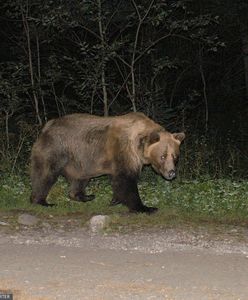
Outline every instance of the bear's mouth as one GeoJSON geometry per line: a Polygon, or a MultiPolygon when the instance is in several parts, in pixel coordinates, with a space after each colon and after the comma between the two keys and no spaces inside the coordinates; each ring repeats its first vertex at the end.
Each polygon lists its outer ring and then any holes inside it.
{"type": "Polygon", "coordinates": [[[167,173],[163,175],[167,180],[171,180],[175,179],[176,175],[176,170],[174,169],[169,170],[171,171],[165,172],[167,173]]]}
{"type": "Polygon", "coordinates": [[[166,180],[170,181],[174,179],[175,179],[176,175],[176,173],[175,169],[169,170],[171,171],[166,171],[162,170],[161,166],[159,169],[156,165],[152,165],[153,169],[159,174],[163,176],[166,180]]]}

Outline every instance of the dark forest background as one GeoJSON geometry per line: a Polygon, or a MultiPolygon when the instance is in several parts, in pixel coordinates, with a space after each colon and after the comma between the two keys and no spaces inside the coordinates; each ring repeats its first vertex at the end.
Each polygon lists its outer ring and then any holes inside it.
{"type": "Polygon", "coordinates": [[[31,147],[42,125],[49,119],[73,112],[84,112],[101,115],[113,115],[122,114],[132,111],[141,111],[163,125],[170,131],[183,130],[188,134],[184,144],[180,168],[181,177],[192,178],[199,176],[221,177],[228,176],[243,178],[247,177],[248,157],[247,145],[248,137],[248,0],[186,0],[150,1],[126,0],[66,0],[43,1],[39,0],[4,0],[0,4],[0,155],[0,174],[9,171],[14,172],[27,165],[31,147]]]}

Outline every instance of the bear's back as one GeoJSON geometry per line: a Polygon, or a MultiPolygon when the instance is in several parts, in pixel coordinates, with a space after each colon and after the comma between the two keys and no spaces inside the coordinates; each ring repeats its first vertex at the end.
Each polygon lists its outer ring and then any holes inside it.
{"type": "Polygon", "coordinates": [[[48,135],[53,137],[53,139],[60,140],[64,144],[71,144],[76,141],[81,141],[86,138],[89,142],[95,139],[103,138],[104,134],[106,142],[115,139],[129,140],[135,142],[139,137],[144,136],[155,130],[161,131],[163,128],[152,120],[144,115],[143,113],[134,112],[123,115],[106,117],[87,114],[74,114],[66,115],[57,119],[50,120],[44,127],[40,136],[40,137],[48,135]]]}

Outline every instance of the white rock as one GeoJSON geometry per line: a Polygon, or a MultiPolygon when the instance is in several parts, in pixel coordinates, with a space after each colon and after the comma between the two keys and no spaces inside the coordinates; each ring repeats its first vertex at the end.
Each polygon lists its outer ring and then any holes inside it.
{"type": "Polygon", "coordinates": [[[110,221],[110,217],[106,215],[96,215],[91,218],[89,223],[90,225],[90,230],[94,233],[100,232],[101,231],[109,225],[110,221]]]}
{"type": "Polygon", "coordinates": [[[10,225],[6,222],[0,221],[0,225],[6,226],[10,225]]]}
{"type": "Polygon", "coordinates": [[[39,220],[38,218],[32,215],[24,213],[24,214],[19,215],[18,219],[18,223],[23,225],[27,225],[32,226],[37,224],[39,220]]]}

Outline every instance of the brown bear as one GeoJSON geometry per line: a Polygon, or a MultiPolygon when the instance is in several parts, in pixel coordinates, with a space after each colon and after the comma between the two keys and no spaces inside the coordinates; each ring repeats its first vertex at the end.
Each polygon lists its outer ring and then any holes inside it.
{"type": "Polygon", "coordinates": [[[140,198],[137,186],[137,182],[143,165],[151,164],[156,171],[168,180],[172,180],[176,175],[176,165],[179,155],[179,146],[185,137],[185,133],[170,133],[142,113],[130,113],[122,116],[104,117],[82,114],[73,114],[49,121],[44,127],[38,139],[33,146],[31,158],[31,180],[32,186],[31,203],[47,206],[53,205],[46,202],[46,198],[52,186],[60,175],[64,176],[70,184],[70,190],[69,197],[74,200],[85,202],[93,199],[94,195],[86,195],[85,190],[87,184],[91,178],[103,175],[110,175],[113,192],[112,204],[125,204],[131,212],[144,212],[151,213],[157,209],[153,207],[148,207],[143,204],[140,198]]]}

